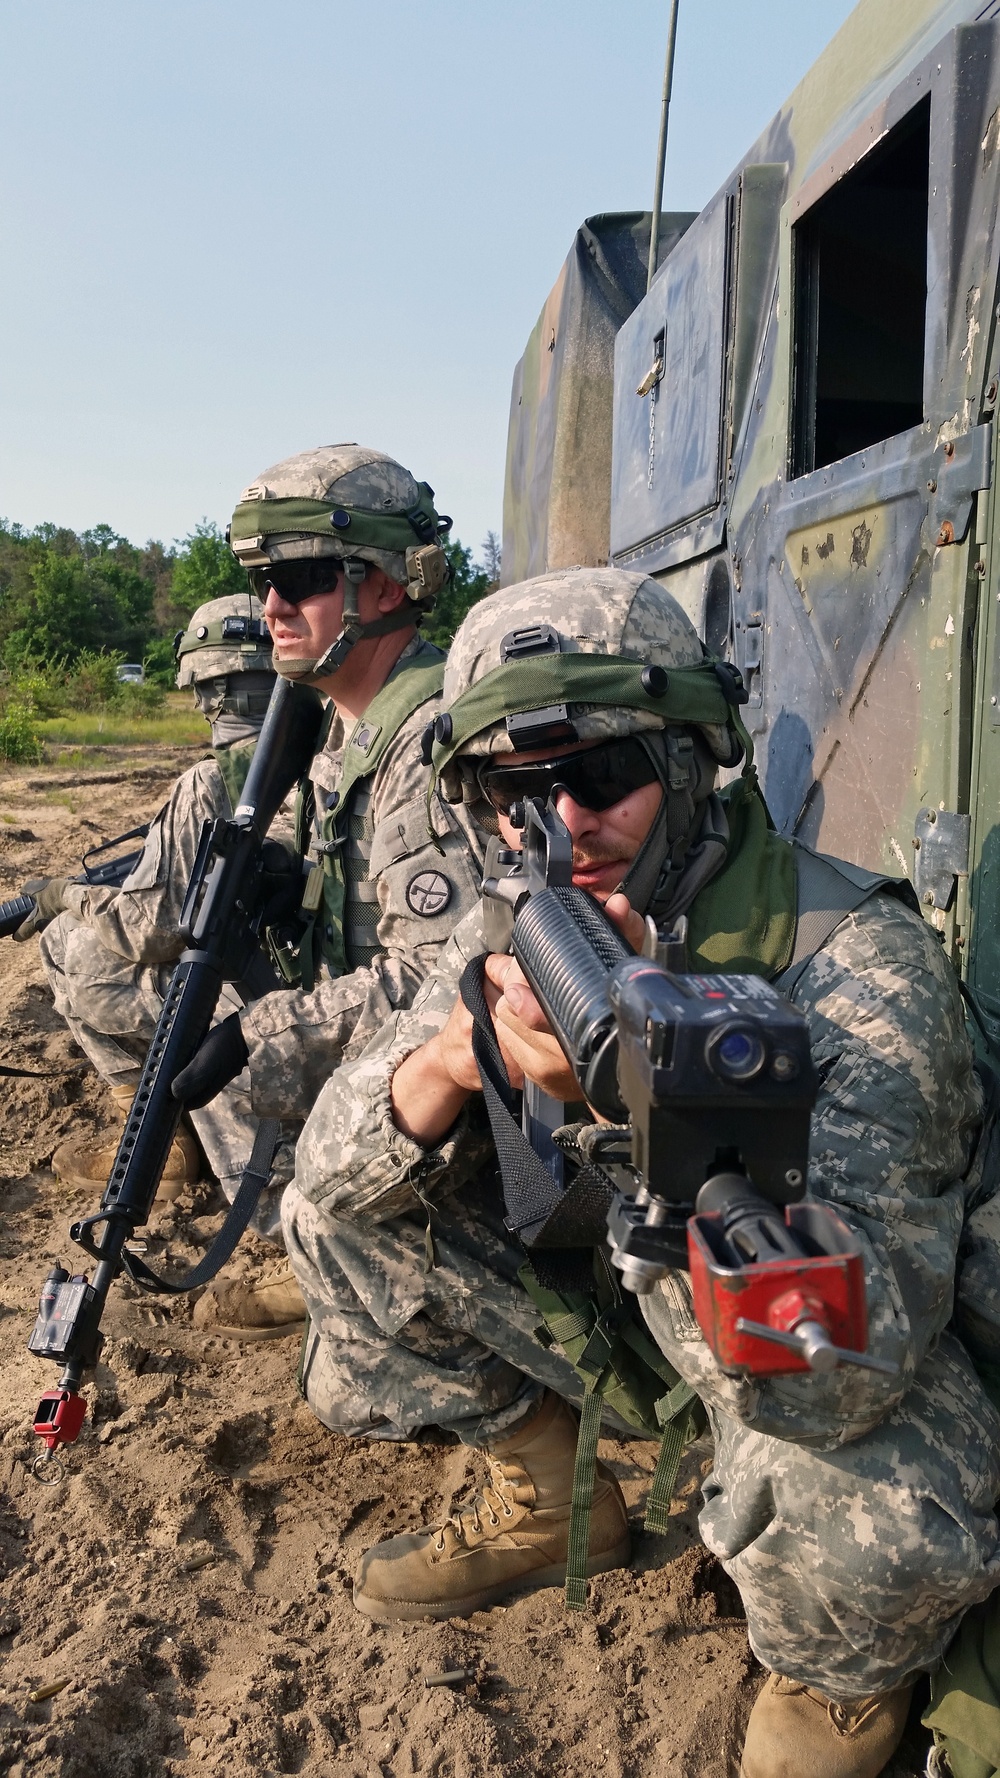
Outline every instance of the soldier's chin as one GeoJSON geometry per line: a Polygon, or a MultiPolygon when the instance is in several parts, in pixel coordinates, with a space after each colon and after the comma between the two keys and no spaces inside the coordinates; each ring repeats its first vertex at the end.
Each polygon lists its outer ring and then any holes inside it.
{"type": "Polygon", "coordinates": [[[306,681],[313,675],[321,657],[300,658],[290,657],[282,658],[276,654],[272,656],[274,669],[280,676],[297,681],[306,681]]]}

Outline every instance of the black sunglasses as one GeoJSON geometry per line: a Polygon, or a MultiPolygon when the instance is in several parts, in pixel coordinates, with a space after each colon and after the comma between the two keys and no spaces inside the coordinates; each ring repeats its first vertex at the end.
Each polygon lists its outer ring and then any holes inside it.
{"type": "Polygon", "coordinates": [[[249,575],[252,592],[264,603],[271,587],[286,604],[297,605],[312,595],[333,593],[344,565],[339,558],[326,557],[291,561],[249,569],[249,575]]]}
{"type": "Polygon", "coordinates": [[[656,766],[640,740],[634,736],[610,741],[574,754],[520,765],[485,761],[476,767],[476,779],[484,797],[498,812],[507,815],[513,805],[530,797],[547,801],[556,787],[565,788],[576,803],[594,812],[604,812],[637,789],[659,780],[656,766]]]}

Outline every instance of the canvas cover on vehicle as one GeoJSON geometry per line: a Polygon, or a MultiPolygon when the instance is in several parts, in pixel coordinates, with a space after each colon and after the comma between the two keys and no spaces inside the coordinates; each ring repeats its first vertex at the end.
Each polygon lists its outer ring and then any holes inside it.
{"type": "MultiPolygon", "coordinates": [[[[645,294],[651,213],[627,212],[594,216],[582,224],[514,373],[508,438],[503,517],[502,585],[511,584],[556,567],[604,565],[609,558],[612,421],[615,335],[645,294]]],[[[662,214],[658,263],[660,267],[695,217],[693,212],[662,214]]]]}

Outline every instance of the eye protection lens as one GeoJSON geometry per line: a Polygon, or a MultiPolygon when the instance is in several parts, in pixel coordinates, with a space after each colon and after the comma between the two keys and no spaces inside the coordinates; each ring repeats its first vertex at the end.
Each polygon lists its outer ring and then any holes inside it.
{"type": "Polygon", "coordinates": [[[340,559],[328,557],[291,561],[250,569],[249,574],[252,591],[264,603],[271,587],[286,604],[297,605],[310,596],[335,592],[343,564],[340,559]]]}
{"type": "Polygon", "coordinates": [[[564,787],[576,803],[595,812],[604,812],[637,789],[657,781],[657,772],[650,756],[637,738],[607,742],[578,753],[518,766],[485,762],[478,767],[476,777],[483,796],[499,813],[508,814],[512,805],[529,797],[547,800],[556,786],[564,787]]]}

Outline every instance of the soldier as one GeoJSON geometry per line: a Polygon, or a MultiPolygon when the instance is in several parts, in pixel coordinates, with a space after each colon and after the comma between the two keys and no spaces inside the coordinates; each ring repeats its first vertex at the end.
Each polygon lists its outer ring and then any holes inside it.
{"type": "MultiPolygon", "coordinates": [[[[848,1221],[864,1250],[872,1354],[899,1364],[897,1377],[852,1369],[758,1380],[723,1375],[695,1321],[688,1275],[671,1271],[641,1306],[660,1352],[704,1400],[715,1437],[715,1465],[704,1486],[701,1534],[741,1590],[753,1651],[771,1672],[751,1715],[743,1756],[743,1778],[875,1778],[900,1740],[915,1676],[938,1662],[962,1613],[1000,1579],[1000,1534],[992,1506],[1000,1485],[1000,1424],[948,1319],[981,1100],[955,980],[936,938],[895,884],[792,847],[770,829],[751,765],[720,797],[715,772],[740,760],[740,725],[707,718],[720,702],[672,707],[671,669],[713,669],[689,620],[666,589],[634,572],[578,568],[544,576],[484,600],[463,622],[451,650],[433,760],[440,784],[518,844],[508,811],[521,796],[553,794],[574,842],[574,881],[595,895],[634,945],[648,909],[660,924],[687,912],[691,967],[754,971],[783,984],[808,1021],[821,1088],[813,1125],[810,1191],[848,1221]],[[833,910],[826,939],[797,959],[797,914],[818,878],[833,910]],[[527,709],[519,654],[553,649],[544,709],[527,709]]],[[[388,1539],[364,1557],[354,1593],[359,1609],[379,1621],[455,1617],[562,1577],[565,1567],[581,1377],[560,1348],[536,1341],[537,1308],[517,1280],[524,1256],[505,1227],[459,981],[468,960],[487,950],[478,908],[461,923],[409,1011],[389,1017],[382,1032],[323,1089],[304,1128],[283,1210],[286,1245],[310,1313],[302,1389],[321,1421],[344,1434],[400,1440],[434,1424],[489,1452],[489,1481],[473,1504],[425,1532],[388,1539]],[[429,1213],[436,1265],[426,1269],[423,1218],[429,1213]]],[[[513,1083],[531,1076],[557,1100],[579,1097],[561,1052],[511,956],[487,958],[489,1008],[513,1083]]],[[[611,1474],[598,1470],[590,1529],[589,1572],[626,1563],[630,1541],[624,1502],[611,1474]]]]}
{"type": "MultiPolygon", "coordinates": [[[[213,753],[183,774],[152,824],[139,863],[121,888],[95,887],[61,878],[50,879],[37,893],[36,911],[14,934],[19,940],[44,927],[39,949],[57,1009],[106,1085],[123,1119],[131,1103],[172,968],[185,946],[179,916],[205,820],[231,817],[249,769],[274,682],[270,637],[259,601],[249,594],[216,599],[200,606],[176,641],[177,687],[192,689],[196,704],[211,726],[213,753]]],[[[202,1145],[223,1187],[231,1196],[253,1144],[253,1122],[246,1094],[233,1090],[222,1103],[195,1118],[202,1145]]],[[[52,1170],[70,1185],[104,1187],[118,1144],[70,1139],[54,1151],[52,1170]]],[[[168,1198],[199,1176],[199,1156],[191,1135],[182,1126],[169,1155],[161,1189],[168,1198]]],[[[280,1242],[279,1193],[273,1190],[258,1212],[258,1232],[280,1242]]],[[[227,986],[227,1006],[242,1004],[227,986]]]]}
{"type": "MultiPolygon", "coordinates": [[[[230,526],[231,545],[264,605],[278,673],[318,688],[330,698],[327,733],[310,769],[310,785],[297,813],[298,843],[314,865],[306,879],[300,986],[264,996],[218,1025],[173,1087],[182,1104],[197,1112],[247,1067],[252,1108],[257,1115],[302,1119],[348,1050],[362,1047],[393,1012],[410,1003],[454,925],[478,901],[483,841],[468,813],[433,799],[429,816],[420,737],[438,712],[445,656],[418,633],[448,572],[441,540],[451,522],[436,515],[431,489],[383,453],[347,443],[303,453],[264,471],[242,496],[230,526]]],[[[196,1324],[250,1332],[286,1329],[305,1315],[301,1298],[287,1269],[257,1286],[219,1280],[195,1305],[196,1324]]]]}

